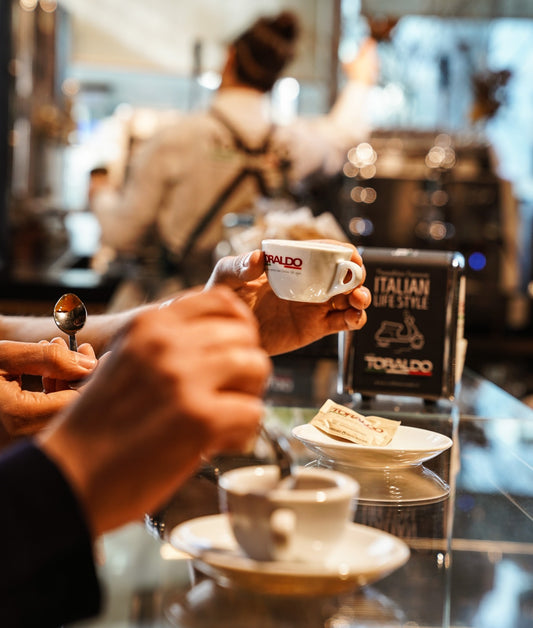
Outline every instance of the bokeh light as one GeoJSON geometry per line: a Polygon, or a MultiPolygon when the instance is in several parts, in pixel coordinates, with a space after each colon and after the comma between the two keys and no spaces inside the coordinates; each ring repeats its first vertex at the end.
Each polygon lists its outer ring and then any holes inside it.
{"type": "Polygon", "coordinates": [[[479,271],[483,270],[486,266],[487,261],[485,255],[480,252],[474,252],[469,255],[468,260],[469,265],[472,270],[479,271]]]}

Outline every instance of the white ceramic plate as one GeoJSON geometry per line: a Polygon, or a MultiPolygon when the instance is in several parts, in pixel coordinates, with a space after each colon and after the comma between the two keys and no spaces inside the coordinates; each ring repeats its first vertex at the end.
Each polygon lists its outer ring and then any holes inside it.
{"type": "Polygon", "coordinates": [[[293,562],[261,562],[250,559],[243,554],[235,540],[226,514],[202,517],[180,524],[170,533],[170,542],[175,548],[190,554],[197,570],[214,578],[223,586],[234,586],[270,594],[307,595],[332,595],[368,584],[384,577],[407,562],[410,554],[409,548],[401,539],[375,528],[353,523],[348,525],[341,546],[330,558],[327,565],[317,565],[293,562]]]}
{"type": "Polygon", "coordinates": [[[308,423],[292,428],[292,435],[303,443],[314,452],[333,461],[352,466],[370,468],[381,468],[417,465],[434,457],[451,447],[453,443],[451,439],[444,435],[424,429],[400,425],[390,443],[385,446],[372,446],[360,445],[330,436],[308,423]]]}

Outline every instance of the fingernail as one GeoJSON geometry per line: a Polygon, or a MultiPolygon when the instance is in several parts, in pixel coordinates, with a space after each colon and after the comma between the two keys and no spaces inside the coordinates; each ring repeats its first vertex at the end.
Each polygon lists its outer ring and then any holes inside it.
{"type": "Polygon", "coordinates": [[[370,290],[365,286],[361,286],[360,289],[366,296],[366,300],[369,304],[372,296],[370,290]]]}
{"type": "Polygon", "coordinates": [[[243,258],[242,263],[242,268],[247,268],[250,266],[250,262],[253,252],[250,252],[243,258]]]}

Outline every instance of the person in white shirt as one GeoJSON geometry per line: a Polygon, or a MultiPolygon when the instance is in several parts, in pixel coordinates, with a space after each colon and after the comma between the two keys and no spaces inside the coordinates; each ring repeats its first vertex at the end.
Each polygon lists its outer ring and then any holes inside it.
{"type": "Polygon", "coordinates": [[[341,169],[348,149],[369,134],[365,112],[365,94],[377,75],[376,48],[373,39],[365,42],[357,58],[348,68],[349,79],[329,114],[311,118],[297,117],[293,122],[278,126],[274,124],[268,95],[274,84],[295,54],[299,30],[298,18],[292,13],[285,11],[274,17],[258,19],[229,46],[220,86],[208,110],[183,116],[173,125],[165,127],[142,148],[134,159],[128,180],[111,207],[108,194],[100,207],[97,194],[93,200],[92,207],[101,224],[102,244],[126,257],[136,258],[153,235],[162,249],[168,275],[181,273],[189,285],[205,282],[212,269],[214,247],[223,238],[222,218],[225,213],[249,211],[259,197],[290,193],[296,184],[314,173],[335,173],[341,169]]]}

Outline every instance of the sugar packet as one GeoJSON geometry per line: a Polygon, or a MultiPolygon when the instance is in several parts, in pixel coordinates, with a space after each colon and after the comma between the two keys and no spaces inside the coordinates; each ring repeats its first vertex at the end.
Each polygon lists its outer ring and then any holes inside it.
{"type": "Polygon", "coordinates": [[[310,423],[330,436],[342,438],[357,444],[376,446],[385,446],[391,441],[401,422],[375,416],[366,416],[346,407],[336,403],[328,399],[313,418],[310,423]]]}

